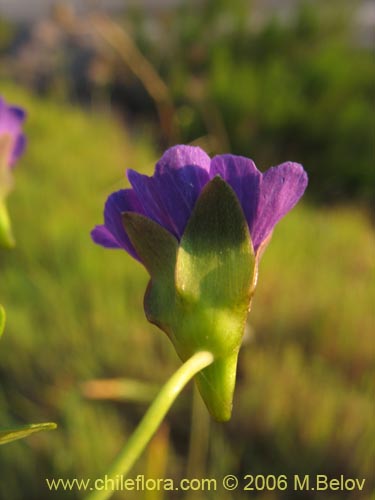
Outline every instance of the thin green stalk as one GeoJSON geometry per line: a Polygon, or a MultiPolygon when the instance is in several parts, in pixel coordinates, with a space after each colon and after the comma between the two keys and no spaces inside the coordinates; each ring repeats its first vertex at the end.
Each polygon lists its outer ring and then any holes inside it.
{"type": "MultiPolygon", "coordinates": [[[[117,475],[121,474],[125,476],[138,458],[157,429],[174,401],[187,383],[200,371],[210,365],[215,360],[211,352],[203,351],[195,354],[176,371],[163,387],[143,418],[135,431],[131,436],[113,464],[110,470],[105,476],[106,479],[115,479],[117,475]]],[[[110,489],[95,491],[87,496],[86,500],[107,500],[115,492],[110,489]]]]}
{"type": "Polygon", "coordinates": [[[15,243],[11,228],[11,224],[5,202],[0,199],[0,247],[2,246],[6,248],[10,248],[14,247],[15,243]]]}
{"type": "MultiPolygon", "coordinates": [[[[210,417],[208,412],[200,395],[198,388],[194,387],[192,407],[191,424],[190,435],[189,452],[187,464],[186,477],[191,478],[199,477],[199,475],[205,475],[206,465],[209,446],[210,422],[210,417]]],[[[192,498],[203,498],[194,490],[192,498]]]]}

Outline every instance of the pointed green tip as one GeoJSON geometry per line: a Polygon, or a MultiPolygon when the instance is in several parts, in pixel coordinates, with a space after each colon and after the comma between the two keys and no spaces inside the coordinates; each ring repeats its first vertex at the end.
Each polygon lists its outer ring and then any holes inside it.
{"type": "Polygon", "coordinates": [[[212,417],[219,422],[225,422],[231,419],[233,400],[233,395],[235,386],[238,352],[234,354],[222,359],[215,360],[213,364],[206,368],[196,376],[196,380],[200,393],[212,417]]]}

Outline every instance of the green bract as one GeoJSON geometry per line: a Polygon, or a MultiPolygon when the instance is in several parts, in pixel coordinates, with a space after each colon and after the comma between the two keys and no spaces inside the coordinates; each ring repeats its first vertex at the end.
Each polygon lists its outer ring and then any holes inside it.
{"type": "Polygon", "coordinates": [[[129,212],[123,213],[123,222],[130,239],[151,277],[145,297],[145,309],[148,320],[155,324],[168,334],[183,362],[200,350],[209,350],[215,357],[214,363],[197,375],[197,382],[202,396],[212,416],[221,422],[230,419],[236,375],[237,359],[253,290],[256,263],[247,223],[237,197],[231,187],[219,177],[215,177],[204,187],[195,206],[180,242],[160,225],[139,214],[129,212]]]}

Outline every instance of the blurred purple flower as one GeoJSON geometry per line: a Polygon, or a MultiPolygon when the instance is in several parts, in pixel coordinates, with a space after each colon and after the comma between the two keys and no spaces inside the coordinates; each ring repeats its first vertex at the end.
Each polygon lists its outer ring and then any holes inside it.
{"type": "Polygon", "coordinates": [[[231,186],[237,196],[247,221],[255,254],[260,251],[276,224],[286,213],[292,209],[304,193],[308,181],[306,172],[300,164],[289,162],[271,168],[262,174],[256,167],[253,161],[247,158],[228,154],[215,156],[212,160],[200,147],[177,145],[167,150],[156,165],[155,172],[152,178],[129,169],[127,173],[132,188],[118,191],[110,195],[105,205],[104,216],[104,225],[95,226],[91,234],[94,242],[108,248],[122,248],[135,258],[139,260],[135,250],[123,226],[121,214],[128,211],[142,214],[158,223],[180,240],[196,202],[204,186],[213,178],[218,175],[231,186]]]}
{"type": "Polygon", "coordinates": [[[6,137],[6,151],[7,157],[5,160],[6,165],[12,167],[21,155],[22,154],[26,144],[26,138],[22,131],[22,126],[26,116],[25,111],[19,107],[7,104],[4,99],[0,95],[0,144],[2,144],[2,139],[6,137]]]}

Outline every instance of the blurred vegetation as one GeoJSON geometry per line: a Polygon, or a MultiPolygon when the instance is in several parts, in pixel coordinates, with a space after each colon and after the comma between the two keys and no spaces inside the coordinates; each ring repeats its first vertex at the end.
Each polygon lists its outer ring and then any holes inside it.
{"type": "Polygon", "coordinates": [[[331,202],[350,197],[369,201],[375,181],[375,172],[373,168],[375,120],[373,112],[375,71],[372,50],[357,46],[354,21],[356,10],[354,2],[301,2],[287,21],[274,16],[259,25],[255,19],[255,9],[250,9],[248,0],[217,1],[211,0],[203,3],[198,16],[193,3],[185,3],[178,15],[167,18],[164,28],[168,35],[162,48],[147,38],[147,29],[139,31],[145,34],[139,44],[158,69],[169,87],[177,108],[177,120],[184,143],[210,132],[216,139],[215,147],[223,151],[229,150],[257,159],[258,164],[263,168],[280,163],[281,158],[302,162],[310,176],[309,195],[319,201],[331,202]]]}
{"type": "MultiPolygon", "coordinates": [[[[151,174],[162,149],[173,142],[193,142],[204,146],[210,153],[231,152],[251,157],[263,169],[289,159],[304,164],[311,180],[305,200],[278,226],[261,263],[260,278],[240,359],[233,417],[227,425],[209,423],[206,411],[195,397],[191,418],[192,390],[187,388],[169,415],[165,424],[131,474],[152,477],[215,477],[219,480],[227,474],[323,474],[367,479],[365,493],[340,493],[340,499],[370,499],[375,490],[372,466],[375,439],[373,395],[374,385],[374,233],[367,209],[375,187],[373,102],[375,69],[370,48],[360,44],[355,21],[357,1],[300,2],[288,18],[273,16],[261,21],[255,3],[244,0],[209,0],[201,2],[198,16],[194,1],[162,12],[155,18],[138,8],[114,20],[98,14],[80,18],[64,6],[28,30],[0,20],[0,94],[28,109],[28,150],[16,170],[16,188],[8,201],[18,247],[12,252],[0,250],[0,302],[7,308],[7,324],[0,351],[0,427],[49,420],[58,422],[58,431],[2,447],[0,458],[0,499],[82,498],[78,492],[47,492],[44,478],[100,477],[145,411],[148,395],[180,365],[167,337],[146,322],[141,305],[147,279],[146,271],[123,252],[107,251],[92,244],[88,232],[101,221],[103,204],[108,193],[125,186],[124,171],[127,166],[151,174]],[[95,401],[85,398],[81,385],[88,380],[124,376],[133,392],[126,402],[95,401]]],[[[177,494],[173,497],[188,500],[248,498],[240,492],[177,494]]],[[[289,500],[290,492],[257,492],[252,497],[261,500],[289,500]]],[[[331,500],[333,494],[311,491],[293,497],[309,500],[331,500]]],[[[167,494],[153,492],[143,496],[147,500],[163,500],[167,494]]],[[[140,492],[126,492],[128,500],[139,498],[140,492]]]]}
{"type": "Polygon", "coordinates": [[[207,0],[199,3],[199,16],[195,2],[184,2],[178,7],[147,12],[139,6],[109,21],[102,15],[78,17],[66,5],[56,9],[53,17],[37,25],[28,40],[23,32],[16,43],[4,45],[3,72],[11,72],[16,80],[44,94],[101,108],[112,106],[135,132],[152,134],[159,148],[178,142],[187,143],[201,138],[212,153],[232,151],[253,158],[262,170],[288,159],[302,163],[310,176],[309,198],[329,204],[350,199],[366,204],[371,203],[375,178],[373,165],[375,124],[373,111],[375,75],[372,47],[363,45],[357,13],[361,3],[348,0],[321,0],[296,2],[295,8],[285,16],[267,13],[261,20],[262,2],[243,0],[207,0]]]}
{"type": "MultiPolygon", "coordinates": [[[[84,399],[79,384],[92,378],[125,377],[160,385],[180,364],[167,338],[145,320],[141,304],[147,280],[146,271],[122,251],[107,251],[92,244],[88,231],[101,220],[103,203],[108,193],[123,186],[125,166],[151,174],[158,154],[147,139],[130,138],[126,130],[109,116],[84,113],[78,109],[49,99],[39,99],[3,81],[1,91],[8,100],[26,107],[29,113],[27,125],[28,150],[16,170],[16,189],[8,201],[18,247],[13,252],[0,251],[0,298],[7,311],[8,322],[0,351],[0,426],[42,420],[57,421],[58,431],[2,447],[0,458],[0,497],[8,500],[52,498],[82,498],[78,492],[47,492],[45,478],[100,477],[145,411],[145,403],[96,401],[84,399]]],[[[354,207],[317,208],[301,204],[279,224],[261,263],[260,278],[240,359],[233,418],[227,425],[211,423],[210,436],[206,437],[207,414],[196,408],[191,448],[196,453],[208,437],[208,454],[193,459],[189,446],[191,387],[187,389],[169,415],[164,427],[131,474],[181,479],[189,475],[221,478],[227,474],[323,474],[367,479],[362,498],[357,492],[340,493],[340,498],[369,500],[374,489],[372,462],[375,437],[373,406],[374,358],[374,234],[367,213],[354,207]]],[[[244,492],[220,492],[205,492],[201,498],[227,500],[248,498],[244,492]]],[[[290,492],[256,492],[252,497],[263,500],[290,499],[290,492]]],[[[321,500],[331,500],[332,493],[311,491],[294,498],[321,500]]],[[[174,498],[199,499],[199,493],[175,493],[174,498]]],[[[129,492],[116,498],[147,498],[138,492],[129,492]]],[[[149,499],[164,498],[161,492],[149,499]]]]}

